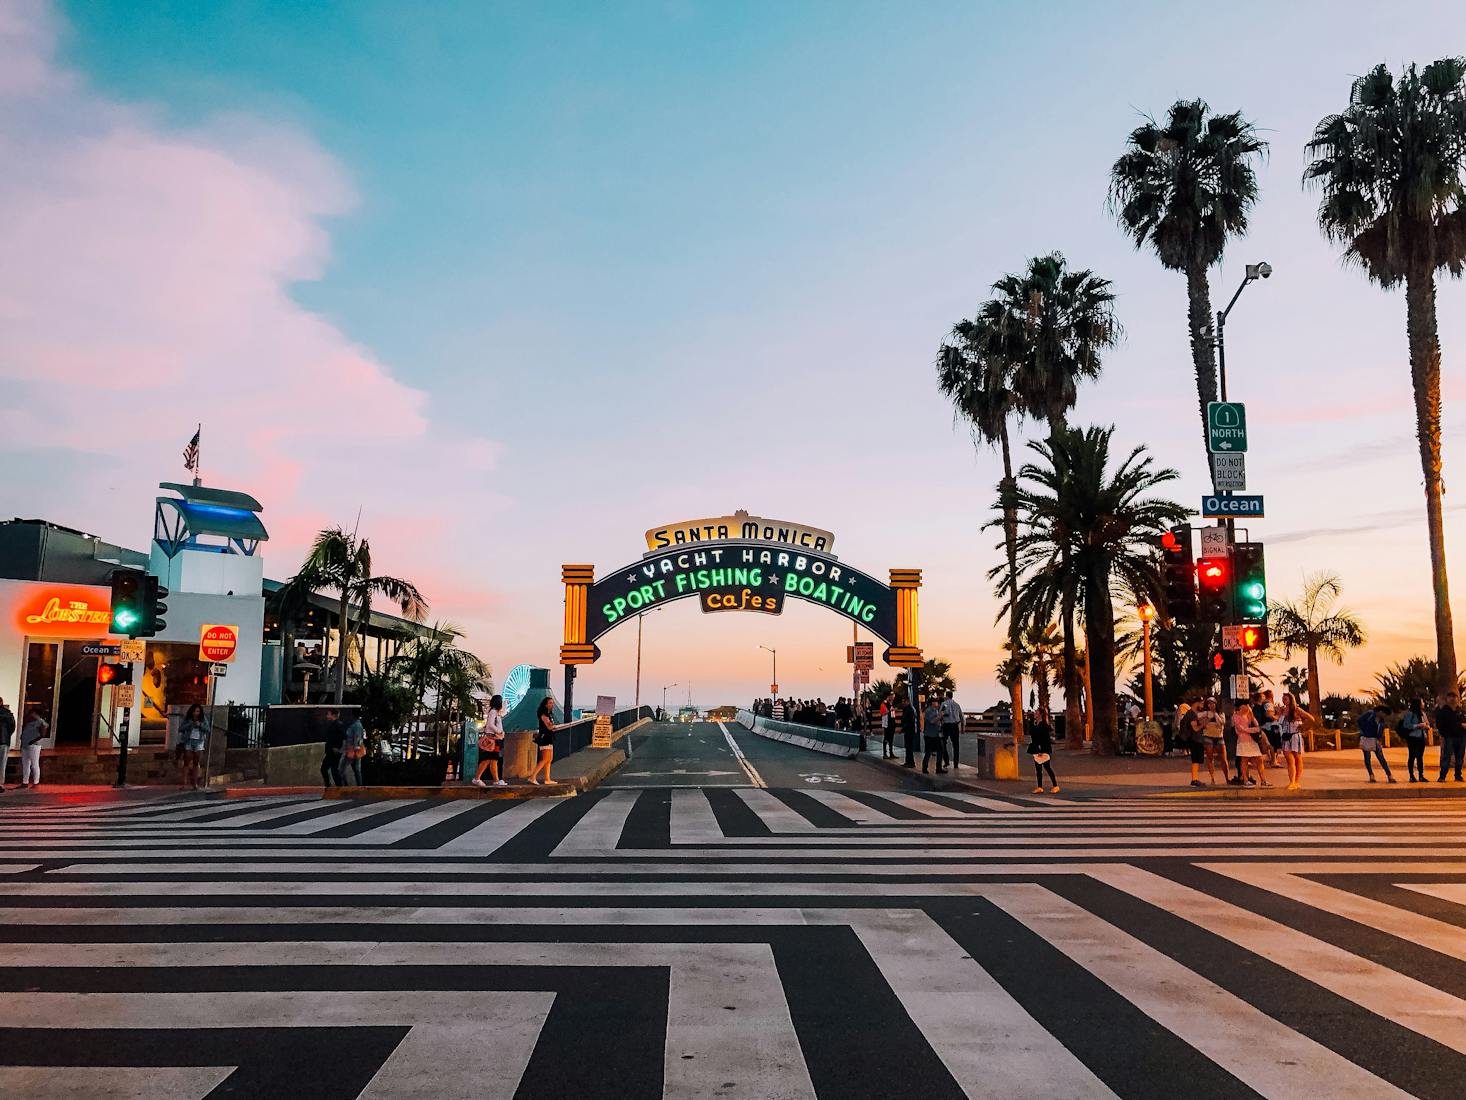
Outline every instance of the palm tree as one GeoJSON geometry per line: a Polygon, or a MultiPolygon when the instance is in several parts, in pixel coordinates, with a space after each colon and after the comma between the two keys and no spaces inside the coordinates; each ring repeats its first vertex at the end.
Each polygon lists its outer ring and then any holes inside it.
{"type": "Polygon", "coordinates": [[[1307,690],[1310,712],[1321,725],[1323,719],[1318,657],[1321,652],[1341,664],[1346,649],[1361,647],[1366,641],[1366,630],[1350,610],[1336,606],[1342,590],[1337,574],[1320,573],[1305,578],[1303,592],[1296,601],[1272,604],[1269,611],[1270,644],[1281,649],[1285,657],[1291,657],[1295,651],[1302,650],[1307,657],[1307,690]]]}
{"type": "Polygon", "coordinates": [[[1297,701],[1309,696],[1309,683],[1308,670],[1300,666],[1290,666],[1283,675],[1281,679],[1283,689],[1294,696],[1297,701]]]}
{"type": "Polygon", "coordinates": [[[952,675],[950,662],[928,658],[924,662],[920,670],[921,684],[928,692],[940,692],[955,691],[956,683],[952,675]]]}
{"type": "Polygon", "coordinates": [[[1050,711],[1050,689],[1054,682],[1053,671],[1061,659],[1062,641],[1054,622],[1045,620],[1042,624],[1030,621],[1022,636],[1023,651],[1027,659],[1028,671],[1036,690],[1038,709],[1046,716],[1050,711]]]}
{"type": "Polygon", "coordinates": [[[1254,164],[1268,148],[1241,113],[1213,114],[1200,99],[1173,103],[1162,126],[1150,117],[1129,135],[1126,150],[1111,168],[1109,207],[1138,249],[1149,243],[1164,268],[1184,273],[1187,285],[1189,333],[1204,445],[1206,441],[1206,406],[1219,397],[1208,270],[1221,260],[1228,239],[1246,232],[1248,215],[1259,194],[1254,164]]]}
{"type": "MultiPolygon", "coordinates": [[[[1000,505],[1008,571],[1000,616],[1006,611],[1008,622],[1008,648],[1017,649],[1021,626],[1015,606],[1018,583],[1017,554],[1017,517],[1011,501],[1014,484],[1009,427],[1009,421],[1022,414],[1014,393],[1006,384],[1002,366],[984,359],[979,349],[985,337],[976,322],[964,320],[952,328],[952,342],[940,346],[937,362],[939,391],[954,405],[954,418],[967,421],[975,441],[999,448],[1004,474],[999,487],[1000,505]]],[[[1016,667],[1002,680],[1010,688],[1015,737],[1022,738],[1022,669],[1016,667]]]]}
{"type": "Polygon", "coordinates": [[[1303,177],[1323,190],[1318,221],[1328,239],[1344,245],[1344,260],[1359,265],[1370,279],[1389,289],[1404,283],[1409,354],[1419,451],[1424,478],[1436,626],[1438,691],[1453,690],[1458,674],[1448,587],[1442,511],[1441,404],[1441,354],[1436,311],[1436,273],[1442,269],[1459,278],[1466,269],[1466,58],[1450,57],[1418,69],[1410,64],[1397,81],[1383,63],[1353,82],[1348,108],[1319,122],[1306,150],[1313,158],[1303,177]]]}
{"type": "MultiPolygon", "coordinates": [[[[1066,430],[1068,412],[1076,404],[1078,383],[1098,376],[1104,352],[1117,345],[1123,332],[1115,316],[1112,283],[1087,269],[1071,270],[1060,252],[1030,259],[1023,275],[1008,274],[992,285],[996,296],[979,307],[975,321],[976,351],[987,361],[994,364],[1024,413],[1047,422],[1051,441],[1066,430]]],[[[1075,628],[1078,595],[1070,589],[1061,600],[1059,617],[1064,637],[1063,670],[1067,729],[1077,726],[1080,675],[1076,659],[1075,628]]],[[[1000,492],[1000,508],[1012,507],[1000,492]]]]}
{"type": "Polygon", "coordinates": [[[379,595],[392,601],[410,618],[420,622],[428,607],[420,592],[410,582],[394,577],[373,575],[370,542],[338,526],[319,532],[301,570],[313,586],[335,590],[339,597],[338,624],[340,643],[334,700],[339,704],[344,698],[351,632],[350,613],[352,605],[359,606],[364,631],[373,595],[379,595]]]}
{"type": "Polygon", "coordinates": [[[1116,752],[1116,649],[1113,591],[1150,591],[1157,583],[1157,564],[1153,548],[1164,530],[1184,520],[1188,513],[1181,505],[1152,495],[1157,488],[1180,477],[1174,469],[1155,469],[1143,446],[1138,446],[1111,470],[1110,445],[1114,429],[1093,427],[1082,431],[1068,429],[1056,438],[1028,445],[1039,458],[1020,469],[1017,502],[1020,518],[1019,555],[1028,600],[1037,606],[1052,605],[1055,566],[1062,555],[1067,561],[1065,584],[1078,583],[1082,596],[1090,682],[1090,708],[1099,752],[1116,752]]]}
{"type": "Polygon", "coordinates": [[[883,679],[871,682],[862,692],[863,701],[868,712],[875,712],[893,693],[894,689],[891,682],[883,679]]]}
{"type": "MultiPolygon", "coordinates": [[[[1392,712],[1403,711],[1415,697],[1422,698],[1428,704],[1434,693],[1439,691],[1438,669],[1435,662],[1425,657],[1414,657],[1402,662],[1397,662],[1375,677],[1379,687],[1371,692],[1371,701],[1385,706],[1392,712]]],[[[1466,682],[1453,686],[1450,690],[1460,691],[1466,682]]]]}

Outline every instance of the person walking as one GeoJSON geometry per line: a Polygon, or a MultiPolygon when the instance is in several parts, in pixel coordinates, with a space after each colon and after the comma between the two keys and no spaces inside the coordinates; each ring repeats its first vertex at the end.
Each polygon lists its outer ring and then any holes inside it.
{"type": "Polygon", "coordinates": [[[1272,786],[1265,777],[1263,769],[1264,754],[1262,746],[1264,736],[1250,704],[1240,702],[1233,711],[1233,726],[1236,736],[1236,755],[1239,775],[1247,785],[1259,784],[1264,787],[1272,786]]]}
{"type": "Polygon", "coordinates": [[[323,758],[320,767],[324,787],[343,786],[340,769],[345,741],[345,727],[339,719],[339,712],[334,708],[327,708],[324,713],[326,724],[324,732],[323,758]]]}
{"type": "Polygon", "coordinates": [[[904,742],[905,759],[901,767],[916,768],[915,755],[916,743],[918,735],[918,714],[908,694],[902,698],[898,715],[904,742]]]}
{"type": "Polygon", "coordinates": [[[1388,782],[1396,783],[1383,752],[1383,735],[1385,728],[1386,708],[1380,703],[1362,713],[1356,722],[1359,732],[1359,746],[1362,752],[1369,782],[1377,782],[1372,765],[1371,756],[1377,758],[1385,772],[1388,782]]]}
{"type": "Polygon", "coordinates": [[[955,771],[959,763],[959,740],[964,719],[962,708],[955,700],[953,691],[948,690],[941,706],[943,716],[942,725],[942,736],[944,745],[950,744],[950,766],[955,771]]]}
{"type": "Polygon", "coordinates": [[[1220,766],[1223,782],[1229,782],[1229,764],[1222,718],[1216,707],[1216,698],[1207,698],[1198,717],[1202,730],[1204,746],[1204,756],[1211,786],[1217,784],[1216,767],[1220,766]]]}
{"type": "Polygon", "coordinates": [[[937,756],[936,774],[947,774],[947,769],[944,764],[943,733],[943,711],[935,695],[928,698],[923,715],[923,753],[921,769],[923,774],[928,774],[928,766],[933,756],[937,756]]]}
{"type": "Polygon", "coordinates": [[[1435,727],[1441,739],[1439,782],[1446,782],[1447,772],[1453,770],[1455,782],[1463,782],[1463,759],[1466,755],[1466,727],[1463,723],[1457,692],[1451,692],[1443,696],[1435,712],[1435,727]]]}
{"type": "MultiPolygon", "coordinates": [[[[364,726],[358,713],[346,727],[340,768],[341,786],[363,786],[362,761],[366,754],[365,742],[366,738],[364,726]]],[[[450,741],[449,759],[454,759],[459,755],[450,741]]]]}
{"type": "Polygon", "coordinates": [[[1303,771],[1303,755],[1304,751],[1303,736],[1304,725],[1303,712],[1298,706],[1294,695],[1284,692],[1277,720],[1281,749],[1288,774],[1287,790],[1300,790],[1303,771]]]}
{"type": "Polygon", "coordinates": [[[1423,700],[1418,697],[1411,700],[1397,727],[1405,739],[1407,750],[1407,769],[1409,782],[1428,782],[1425,772],[1424,755],[1429,729],[1429,725],[1425,716],[1423,700]]]}
{"type": "Polygon", "coordinates": [[[41,743],[49,734],[49,725],[35,708],[25,711],[25,721],[22,727],[19,741],[21,753],[21,786],[33,789],[39,787],[41,776],[40,760],[41,754],[41,743]]]}
{"type": "Polygon", "coordinates": [[[534,742],[537,747],[537,761],[529,776],[529,783],[541,786],[538,777],[542,770],[544,777],[543,785],[553,784],[550,773],[553,756],[556,727],[553,720],[553,703],[551,697],[547,696],[542,701],[537,712],[537,729],[534,735],[534,742]]]}
{"type": "Polygon", "coordinates": [[[203,773],[202,760],[210,730],[204,714],[204,708],[196,703],[188,708],[179,728],[177,745],[182,766],[182,783],[184,787],[203,789],[203,773]]]}
{"type": "Polygon", "coordinates": [[[1052,766],[1052,727],[1047,714],[1043,711],[1032,712],[1027,724],[1030,740],[1027,751],[1034,763],[1036,784],[1033,793],[1038,794],[1044,793],[1043,775],[1046,770],[1050,781],[1049,793],[1055,794],[1061,791],[1052,766]]]}
{"type": "Polygon", "coordinates": [[[472,784],[479,786],[486,786],[482,778],[485,770],[490,771],[492,786],[507,786],[501,774],[504,733],[502,718],[503,704],[502,695],[495,694],[490,700],[483,728],[478,737],[480,761],[472,784]]]}
{"type": "Polygon", "coordinates": [[[16,722],[14,714],[0,696],[0,794],[5,792],[4,781],[7,769],[11,740],[16,728],[16,722]]]}

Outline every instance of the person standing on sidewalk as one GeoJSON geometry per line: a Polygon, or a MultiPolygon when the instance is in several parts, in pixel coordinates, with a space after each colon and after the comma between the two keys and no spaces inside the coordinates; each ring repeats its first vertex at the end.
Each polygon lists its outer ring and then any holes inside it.
{"type": "MultiPolygon", "coordinates": [[[[366,738],[364,726],[358,713],[346,728],[345,733],[340,771],[342,786],[354,785],[359,787],[363,785],[362,774],[362,761],[366,754],[365,742],[366,738]]],[[[461,749],[450,749],[450,758],[457,758],[461,749]]]]}
{"type": "Polygon", "coordinates": [[[895,698],[893,696],[881,704],[880,717],[882,733],[883,759],[895,759],[894,739],[896,722],[895,707],[895,698]]]}
{"type": "Polygon", "coordinates": [[[1417,697],[1411,700],[1397,727],[1405,739],[1407,750],[1407,769],[1409,782],[1428,782],[1425,772],[1424,755],[1428,734],[1430,728],[1424,714],[1423,700],[1417,697]]]}
{"type": "Polygon", "coordinates": [[[908,694],[902,697],[900,708],[898,712],[905,750],[905,759],[902,766],[906,768],[916,768],[915,753],[918,731],[918,714],[908,694]]]}
{"type": "Polygon", "coordinates": [[[1455,782],[1463,782],[1463,759],[1466,755],[1466,728],[1463,724],[1457,693],[1452,692],[1444,696],[1435,712],[1435,727],[1441,739],[1439,782],[1445,782],[1448,771],[1453,769],[1455,782]]]}
{"type": "Polygon", "coordinates": [[[502,777],[501,770],[504,733],[502,717],[503,705],[502,695],[495,694],[490,700],[484,725],[477,740],[481,758],[472,785],[486,786],[482,778],[485,770],[489,770],[493,786],[505,786],[506,782],[502,777]]]}
{"type": "Polygon", "coordinates": [[[1033,793],[1038,794],[1044,793],[1043,776],[1046,770],[1050,783],[1049,793],[1059,793],[1060,789],[1051,763],[1053,747],[1052,742],[1052,728],[1047,713],[1040,711],[1033,713],[1027,727],[1031,740],[1026,750],[1034,762],[1036,783],[1033,793]]]}
{"type": "Polygon", "coordinates": [[[928,766],[933,756],[937,756],[936,774],[946,774],[945,753],[943,746],[943,728],[944,722],[943,711],[934,693],[927,701],[923,716],[923,755],[921,767],[922,774],[928,774],[928,766]]]}
{"type": "Polygon", "coordinates": [[[556,728],[553,719],[553,701],[548,695],[540,704],[537,713],[537,728],[533,738],[537,754],[537,760],[528,778],[531,784],[540,785],[539,774],[543,771],[543,785],[552,785],[553,781],[550,772],[553,757],[556,728]]]}
{"type": "Polygon", "coordinates": [[[1238,773],[1248,785],[1259,784],[1264,787],[1271,786],[1264,774],[1263,764],[1264,756],[1263,748],[1264,736],[1250,704],[1240,703],[1233,710],[1233,725],[1236,736],[1236,756],[1238,763],[1238,773]]]}
{"type": "Polygon", "coordinates": [[[342,786],[340,768],[345,740],[345,728],[339,719],[339,712],[334,708],[327,708],[324,714],[326,721],[324,733],[323,758],[320,767],[320,771],[325,787],[342,786]]]}
{"type": "Polygon", "coordinates": [[[177,745],[183,769],[183,786],[202,789],[203,785],[203,776],[202,758],[210,730],[205,718],[203,705],[195,703],[188,708],[179,728],[177,745]]]}
{"type": "Polygon", "coordinates": [[[21,761],[21,786],[36,789],[39,785],[41,774],[40,765],[41,743],[49,734],[49,725],[35,708],[26,711],[26,719],[21,731],[20,739],[21,761]]]}
{"type": "Polygon", "coordinates": [[[1396,783],[1383,752],[1383,735],[1385,730],[1386,708],[1380,703],[1372,708],[1362,713],[1357,720],[1359,735],[1359,746],[1362,752],[1369,782],[1377,782],[1372,765],[1371,756],[1376,757],[1386,773],[1388,782],[1396,783]]]}
{"type": "Polygon", "coordinates": [[[1229,768],[1222,717],[1216,708],[1216,699],[1208,698],[1199,716],[1202,727],[1203,739],[1205,747],[1205,760],[1211,785],[1216,785],[1217,781],[1215,768],[1219,763],[1223,781],[1228,782],[1229,768]]]}
{"type": "Polygon", "coordinates": [[[1178,708],[1175,724],[1175,742],[1188,751],[1190,767],[1190,785],[1194,787],[1206,786],[1200,779],[1200,770],[1205,760],[1206,747],[1199,700],[1193,702],[1183,701],[1178,708]]]}
{"type": "Polygon", "coordinates": [[[1288,772],[1288,790],[1300,790],[1303,771],[1303,713],[1298,707],[1294,695],[1285,692],[1277,721],[1281,745],[1281,749],[1288,772]]]}
{"type": "Polygon", "coordinates": [[[0,697],[0,793],[5,792],[4,781],[7,769],[11,740],[16,728],[16,722],[14,714],[0,697]]]}
{"type": "Polygon", "coordinates": [[[959,739],[964,718],[962,710],[954,697],[954,692],[948,690],[941,705],[942,715],[942,738],[945,745],[950,745],[950,766],[955,771],[959,762],[959,739]]]}

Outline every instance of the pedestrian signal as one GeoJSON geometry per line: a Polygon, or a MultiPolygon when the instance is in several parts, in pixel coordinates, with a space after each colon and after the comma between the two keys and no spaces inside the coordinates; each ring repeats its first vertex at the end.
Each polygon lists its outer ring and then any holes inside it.
{"type": "Polygon", "coordinates": [[[99,663],[97,670],[97,681],[99,685],[120,685],[132,683],[132,668],[131,664],[106,663],[99,663]]]}
{"type": "Polygon", "coordinates": [[[1269,643],[1268,630],[1266,624],[1245,624],[1238,628],[1238,638],[1241,650],[1248,651],[1256,651],[1266,649],[1269,643]]]}

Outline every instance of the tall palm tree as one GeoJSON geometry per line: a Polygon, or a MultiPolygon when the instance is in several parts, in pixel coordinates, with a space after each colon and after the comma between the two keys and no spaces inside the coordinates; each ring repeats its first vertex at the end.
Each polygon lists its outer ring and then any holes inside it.
{"type": "Polygon", "coordinates": [[[1321,652],[1341,664],[1345,650],[1362,646],[1366,640],[1365,628],[1351,611],[1338,606],[1341,584],[1337,574],[1319,573],[1306,578],[1301,596],[1296,601],[1271,604],[1269,611],[1269,632],[1271,645],[1282,649],[1285,658],[1302,649],[1307,659],[1307,690],[1310,712],[1321,725],[1323,718],[1318,656],[1321,652]]]}
{"type": "MultiPolygon", "coordinates": [[[[942,344],[937,357],[938,389],[954,406],[954,418],[967,421],[975,441],[998,448],[1004,473],[999,492],[1007,564],[1006,589],[999,615],[1008,614],[1008,647],[1015,650],[1022,627],[1015,608],[1018,583],[1017,554],[1017,516],[1011,500],[1014,485],[1009,422],[1022,414],[1015,395],[1006,382],[1002,363],[984,358],[979,348],[986,337],[974,321],[962,320],[953,328],[950,342],[942,344]]],[[[1022,737],[1022,668],[1014,667],[1002,681],[1009,687],[1013,709],[1015,737],[1022,737]]]]}
{"type": "Polygon", "coordinates": [[[360,608],[363,621],[367,619],[372,596],[377,595],[392,601],[410,618],[420,622],[428,606],[418,589],[409,582],[395,577],[373,575],[370,542],[337,526],[319,532],[302,568],[317,586],[335,590],[339,596],[338,623],[340,643],[334,700],[339,704],[344,697],[351,631],[350,612],[353,605],[360,608]]]}
{"type": "MultiPolygon", "coordinates": [[[[1024,413],[1047,422],[1051,441],[1066,431],[1068,411],[1076,404],[1079,382],[1099,376],[1104,353],[1118,344],[1123,332],[1115,314],[1112,283],[1087,269],[1071,269],[1061,252],[1031,258],[1022,274],[1008,274],[993,284],[995,296],[980,307],[975,320],[978,352],[998,369],[1024,413]]],[[[1080,673],[1076,657],[1075,626],[1079,595],[1071,588],[1060,601],[1059,617],[1064,639],[1063,668],[1066,728],[1076,728],[1079,718],[1080,673]]],[[[1067,543],[1060,551],[1061,560],[1067,552],[1067,543]]]]}
{"type": "Polygon", "coordinates": [[[1419,451],[1424,478],[1436,627],[1438,691],[1452,690],[1458,675],[1448,588],[1442,510],[1441,407],[1441,354],[1436,311],[1436,273],[1442,269],[1459,278],[1466,269],[1466,58],[1450,57],[1418,69],[1410,64],[1397,81],[1383,63],[1353,82],[1348,108],[1319,122],[1306,150],[1313,158],[1303,177],[1323,190],[1318,221],[1328,239],[1344,245],[1344,260],[1359,265],[1370,279],[1389,289],[1404,283],[1409,354],[1419,451]]]}
{"type": "Polygon", "coordinates": [[[1164,530],[1184,520],[1188,513],[1180,504],[1152,495],[1159,487],[1180,477],[1174,469],[1157,469],[1140,445],[1111,469],[1110,446],[1114,429],[1093,427],[1081,431],[1069,429],[1053,439],[1029,444],[1038,458],[1020,469],[1017,502],[1020,518],[1019,555],[1029,599],[1039,606],[1052,601],[1052,575],[1061,547],[1067,545],[1068,585],[1077,582],[1082,592],[1086,649],[1090,673],[1090,707],[1099,752],[1116,752],[1116,648],[1113,592],[1151,591],[1157,584],[1157,564],[1153,548],[1164,530]]]}
{"type": "Polygon", "coordinates": [[[1208,270],[1221,260],[1228,239],[1245,234],[1249,213],[1259,194],[1255,166],[1268,147],[1241,113],[1212,114],[1204,100],[1179,100],[1170,107],[1163,125],[1150,118],[1130,133],[1125,151],[1111,169],[1109,208],[1138,249],[1149,244],[1164,268],[1183,273],[1187,284],[1189,332],[1204,446],[1206,442],[1206,405],[1219,397],[1208,270]]]}
{"type": "Polygon", "coordinates": [[[956,682],[951,672],[951,664],[947,661],[928,658],[924,662],[920,671],[922,687],[930,691],[942,692],[955,691],[956,682]]]}

